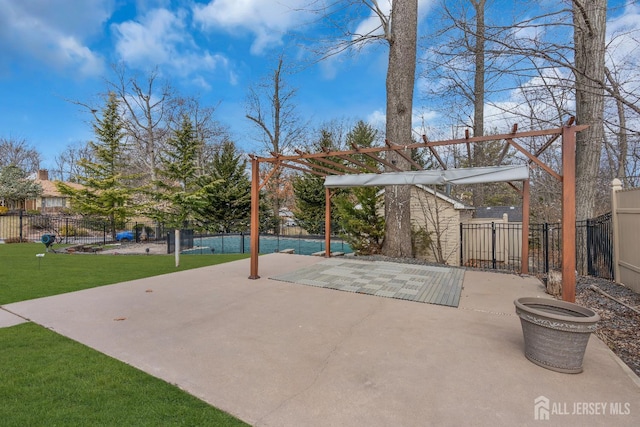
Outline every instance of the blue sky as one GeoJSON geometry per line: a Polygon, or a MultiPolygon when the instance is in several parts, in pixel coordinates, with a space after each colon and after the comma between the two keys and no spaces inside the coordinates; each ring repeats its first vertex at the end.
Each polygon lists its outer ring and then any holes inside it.
{"type": "MultiPolygon", "coordinates": [[[[123,60],[131,71],[145,73],[157,66],[161,78],[167,79],[182,95],[198,95],[204,105],[218,105],[216,119],[229,126],[233,139],[247,152],[259,151],[260,146],[252,141],[246,131],[245,102],[248,86],[257,83],[273,66],[275,57],[283,51],[301,70],[289,80],[298,90],[299,113],[316,124],[329,119],[363,119],[378,125],[384,118],[385,104],[386,46],[368,48],[355,55],[344,55],[314,65],[310,51],[300,48],[303,38],[313,38],[319,30],[308,13],[296,11],[311,0],[136,0],[0,0],[0,106],[0,137],[24,139],[42,154],[42,167],[51,168],[57,155],[68,145],[92,139],[90,116],[68,99],[89,103],[106,90],[104,79],[113,79],[109,65],[123,60]]],[[[436,0],[421,0],[420,5],[420,29],[428,24],[436,0]]],[[[368,26],[367,15],[353,22],[353,26],[368,26]]],[[[389,7],[389,0],[380,0],[380,4],[389,7]]]]}
{"type": "Polygon", "coordinates": [[[313,65],[310,52],[297,47],[300,38],[288,36],[292,32],[301,32],[301,23],[308,22],[311,16],[292,10],[308,0],[287,0],[283,2],[264,0],[165,1],[82,0],[0,0],[0,55],[5,58],[0,64],[0,137],[24,139],[42,153],[42,167],[52,167],[54,158],[68,145],[92,139],[90,116],[68,100],[90,103],[107,90],[103,79],[113,79],[110,65],[124,60],[129,69],[143,74],[157,66],[161,79],[166,79],[183,95],[198,95],[204,105],[218,105],[216,118],[229,126],[235,140],[247,151],[259,150],[246,133],[245,102],[248,86],[256,83],[274,66],[274,58],[284,50],[302,71],[291,76],[290,84],[298,88],[297,100],[301,115],[312,118],[314,122],[343,117],[366,119],[377,112],[384,112],[386,59],[384,48],[371,49],[355,58],[344,58],[313,65]]]}

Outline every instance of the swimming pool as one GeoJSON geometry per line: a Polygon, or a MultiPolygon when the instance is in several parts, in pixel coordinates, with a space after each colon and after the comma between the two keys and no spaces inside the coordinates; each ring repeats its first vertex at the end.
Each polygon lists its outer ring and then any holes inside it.
{"type": "MultiPolygon", "coordinates": [[[[232,235],[227,236],[199,237],[194,237],[194,248],[182,251],[183,254],[234,253],[250,253],[250,236],[232,235]]],[[[293,249],[295,254],[309,255],[325,250],[325,239],[301,238],[294,238],[290,236],[282,236],[278,237],[270,236],[260,236],[259,243],[259,253],[268,253],[279,252],[288,249],[293,249]]],[[[352,253],[352,250],[348,244],[339,239],[332,239],[331,244],[331,252],[337,252],[352,253]]]]}

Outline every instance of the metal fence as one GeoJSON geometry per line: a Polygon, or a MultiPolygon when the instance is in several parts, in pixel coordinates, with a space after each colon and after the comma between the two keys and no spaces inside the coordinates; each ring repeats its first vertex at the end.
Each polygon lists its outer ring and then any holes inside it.
{"type": "MultiPolygon", "coordinates": [[[[480,268],[511,271],[521,271],[521,247],[522,225],[518,223],[497,223],[480,224],[460,224],[460,259],[461,265],[480,268]]],[[[613,280],[613,238],[611,213],[576,223],[576,265],[579,274],[613,280]]],[[[542,276],[552,270],[562,269],[562,247],[561,234],[562,228],[560,223],[529,224],[529,252],[528,267],[530,273],[542,276]]]]}
{"type": "MultiPolygon", "coordinates": [[[[117,224],[115,236],[111,231],[111,225],[104,220],[66,216],[35,215],[23,213],[0,216],[0,242],[42,242],[43,236],[55,236],[55,244],[84,245],[104,245],[116,242],[126,243],[133,242],[151,242],[166,245],[168,255],[175,252],[175,229],[160,223],[137,221],[130,221],[117,224]]],[[[228,253],[250,253],[250,233],[219,233],[213,224],[201,224],[196,227],[188,225],[180,231],[180,247],[182,252],[197,254],[228,253]]],[[[261,233],[259,251],[265,253],[287,250],[299,254],[309,254],[325,251],[325,235],[307,235],[300,227],[287,227],[279,234],[261,233]]],[[[331,246],[331,252],[351,252],[351,248],[334,234],[331,246]]]]}
{"type": "Polygon", "coordinates": [[[56,235],[56,243],[85,245],[90,244],[106,244],[115,241],[165,241],[167,229],[162,224],[147,222],[130,221],[117,224],[117,232],[126,232],[119,235],[112,235],[110,223],[101,219],[64,216],[35,215],[22,213],[12,215],[0,215],[0,241],[7,242],[40,242],[44,234],[56,235]]]}

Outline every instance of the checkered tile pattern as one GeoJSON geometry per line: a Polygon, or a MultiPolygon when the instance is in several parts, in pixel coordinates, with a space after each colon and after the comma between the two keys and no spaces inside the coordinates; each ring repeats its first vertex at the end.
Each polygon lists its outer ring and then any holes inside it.
{"type": "Polygon", "coordinates": [[[315,265],[282,275],[271,277],[271,279],[293,283],[373,295],[448,306],[457,307],[459,302],[464,274],[464,269],[447,267],[406,264],[377,261],[361,261],[342,258],[331,258],[315,265]]]}

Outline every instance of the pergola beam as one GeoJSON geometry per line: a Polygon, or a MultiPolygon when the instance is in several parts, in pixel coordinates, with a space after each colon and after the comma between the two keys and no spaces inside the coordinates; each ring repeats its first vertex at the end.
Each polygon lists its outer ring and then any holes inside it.
{"type": "Polygon", "coordinates": [[[283,163],[283,166],[292,169],[300,171],[305,173],[309,173],[317,176],[324,177],[328,174],[305,168],[290,164],[291,163],[283,163]]]}
{"type": "MultiPolygon", "coordinates": [[[[435,151],[434,147],[461,144],[481,143],[488,141],[504,140],[526,156],[529,160],[562,182],[562,250],[563,300],[575,302],[576,263],[575,256],[576,245],[575,238],[576,211],[575,180],[575,169],[576,133],[586,129],[588,125],[574,125],[571,119],[565,127],[544,130],[517,132],[517,126],[508,134],[469,137],[468,130],[464,138],[430,142],[423,135],[423,142],[410,144],[404,146],[388,143],[381,147],[359,147],[352,145],[353,150],[337,151],[325,151],[317,153],[299,153],[295,155],[279,155],[269,158],[250,155],[252,167],[251,204],[251,279],[258,279],[259,223],[259,201],[260,191],[259,166],[261,162],[274,163],[274,168],[286,167],[321,176],[329,174],[342,175],[348,170],[358,174],[361,170],[340,165],[337,170],[308,162],[308,160],[314,159],[336,167],[340,164],[331,164],[327,157],[342,158],[370,172],[378,174],[383,172],[372,166],[350,157],[356,155],[365,155],[392,170],[399,171],[397,167],[377,154],[385,152],[395,152],[407,160],[406,155],[402,150],[409,150],[427,147],[445,170],[445,164],[435,151]],[[562,175],[555,172],[537,156],[543,152],[560,137],[562,138],[562,175]],[[546,136],[552,137],[533,155],[513,140],[518,138],[533,137],[546,136]],[[315,169],[323,169],[326,173],[319,172],[315,169]],[[291,162],[300,164],[304,167],[291,164],[291,162]]],[[[522,192],[523,198],[523,244],[522,253],[523,261],[522,272],[528,271],[527,244],[525,248],[527,236],[529,197],[529,181],[524,181],[522,192]]],[[[325,256],[330,256],[330,193],[327,188],[325,213],[326,239],[327,244],[325,256]]],[[[264,182],[274,173],[273,170],[264,182]]]]}
{"type": "Polygon", "coordinates": [[[328,159],[322,158],[318,158],[320,159],[316,159],[316,160],[332,166],[336,168],[340,169],[345,173],[360,173],[360,170],[350,167],[328,159]]]}
{"type": "Polygon", "coordinates": [[[576,173],[575,169],[576,163],[576,137],[575,132],[572,127],[567,126],[563,128],[562,139],[562,172],[563,176],[562,185],[562,300],[570,302],[575,302],[576,268],[576,211],[575,177],[576,173]]]}
{"type": "Polygon", "coordinates": [[[321,165],[314,164],[304,160],[300,159],[291,159],[290,162],[294,162],[305,166],[312,169],[312,170],[316,170],[323,171],[329,174],[337,174],[339,175],[344,174],[334,169],[321,165]]]}
{"type": "Polygon", "coordinates": [[[339,157],[344,159],[368,171],[372,173],[381,173],[381,171],[371,166],[352,158],[348,155],[341,155],[339,157]]]}
{"type": "Polygon", "coordinates": [[[411,156],[407,155],[405,151],[406,151],[405,147],[403,146],[392,145],[388,140],[385,140],[385,144],[390,148],[394,149],[394,151],[412,165],[417,170],[422,170],[423,166],[417,163],[411,156]]]}
{"type": "Polygon", "coordinates": [[[548,173],[560,181],[562,181],[562,177],[543,162],[518,144],[514,141],[508,137],[507,141],[510,145],[514,146],[517,150],[521,152],[537,165],[544,169],[548,173]]]}
{"type": "MultiPolygon", "coordinates": [[[[437,152],[434,147],[430,146],[428,146],[429,149],[431,153],[436,159],[442,168],[442,169],[446,170],[447,169],[446,165],[437,152]]],[[[424,144],[428,144],[427,136],[423,134],[422,137],[424,144]]]]}
{"type": "MultiPolygon", "coordinates": [[[[334,151],[314,153],[309,153],[301,155],[279,155],[278,159],[282,161],[297,159],[310,159],[328,157],[340,157],[346,155],[376,153],[398,150],[396,147],[403,147],[400,149],[410,149],[434,147],[467,143],[478,143],[490,141],[512,139],[538,136],[561,135],[564,128],[554,128],[554,129],[535,131],[527,131],[523,132],[485,136],[473,137],[439,141],[435,141],[415,143],[406,145],[394,145],[390,148],[386,146],[360,148],[343,151],[334,151]]],[[[276,158],[255,157],[261,162],[274,162],[276,158]]],[[[571,126],[575,133],[585,129],[587,125],[571,126]]]]}

